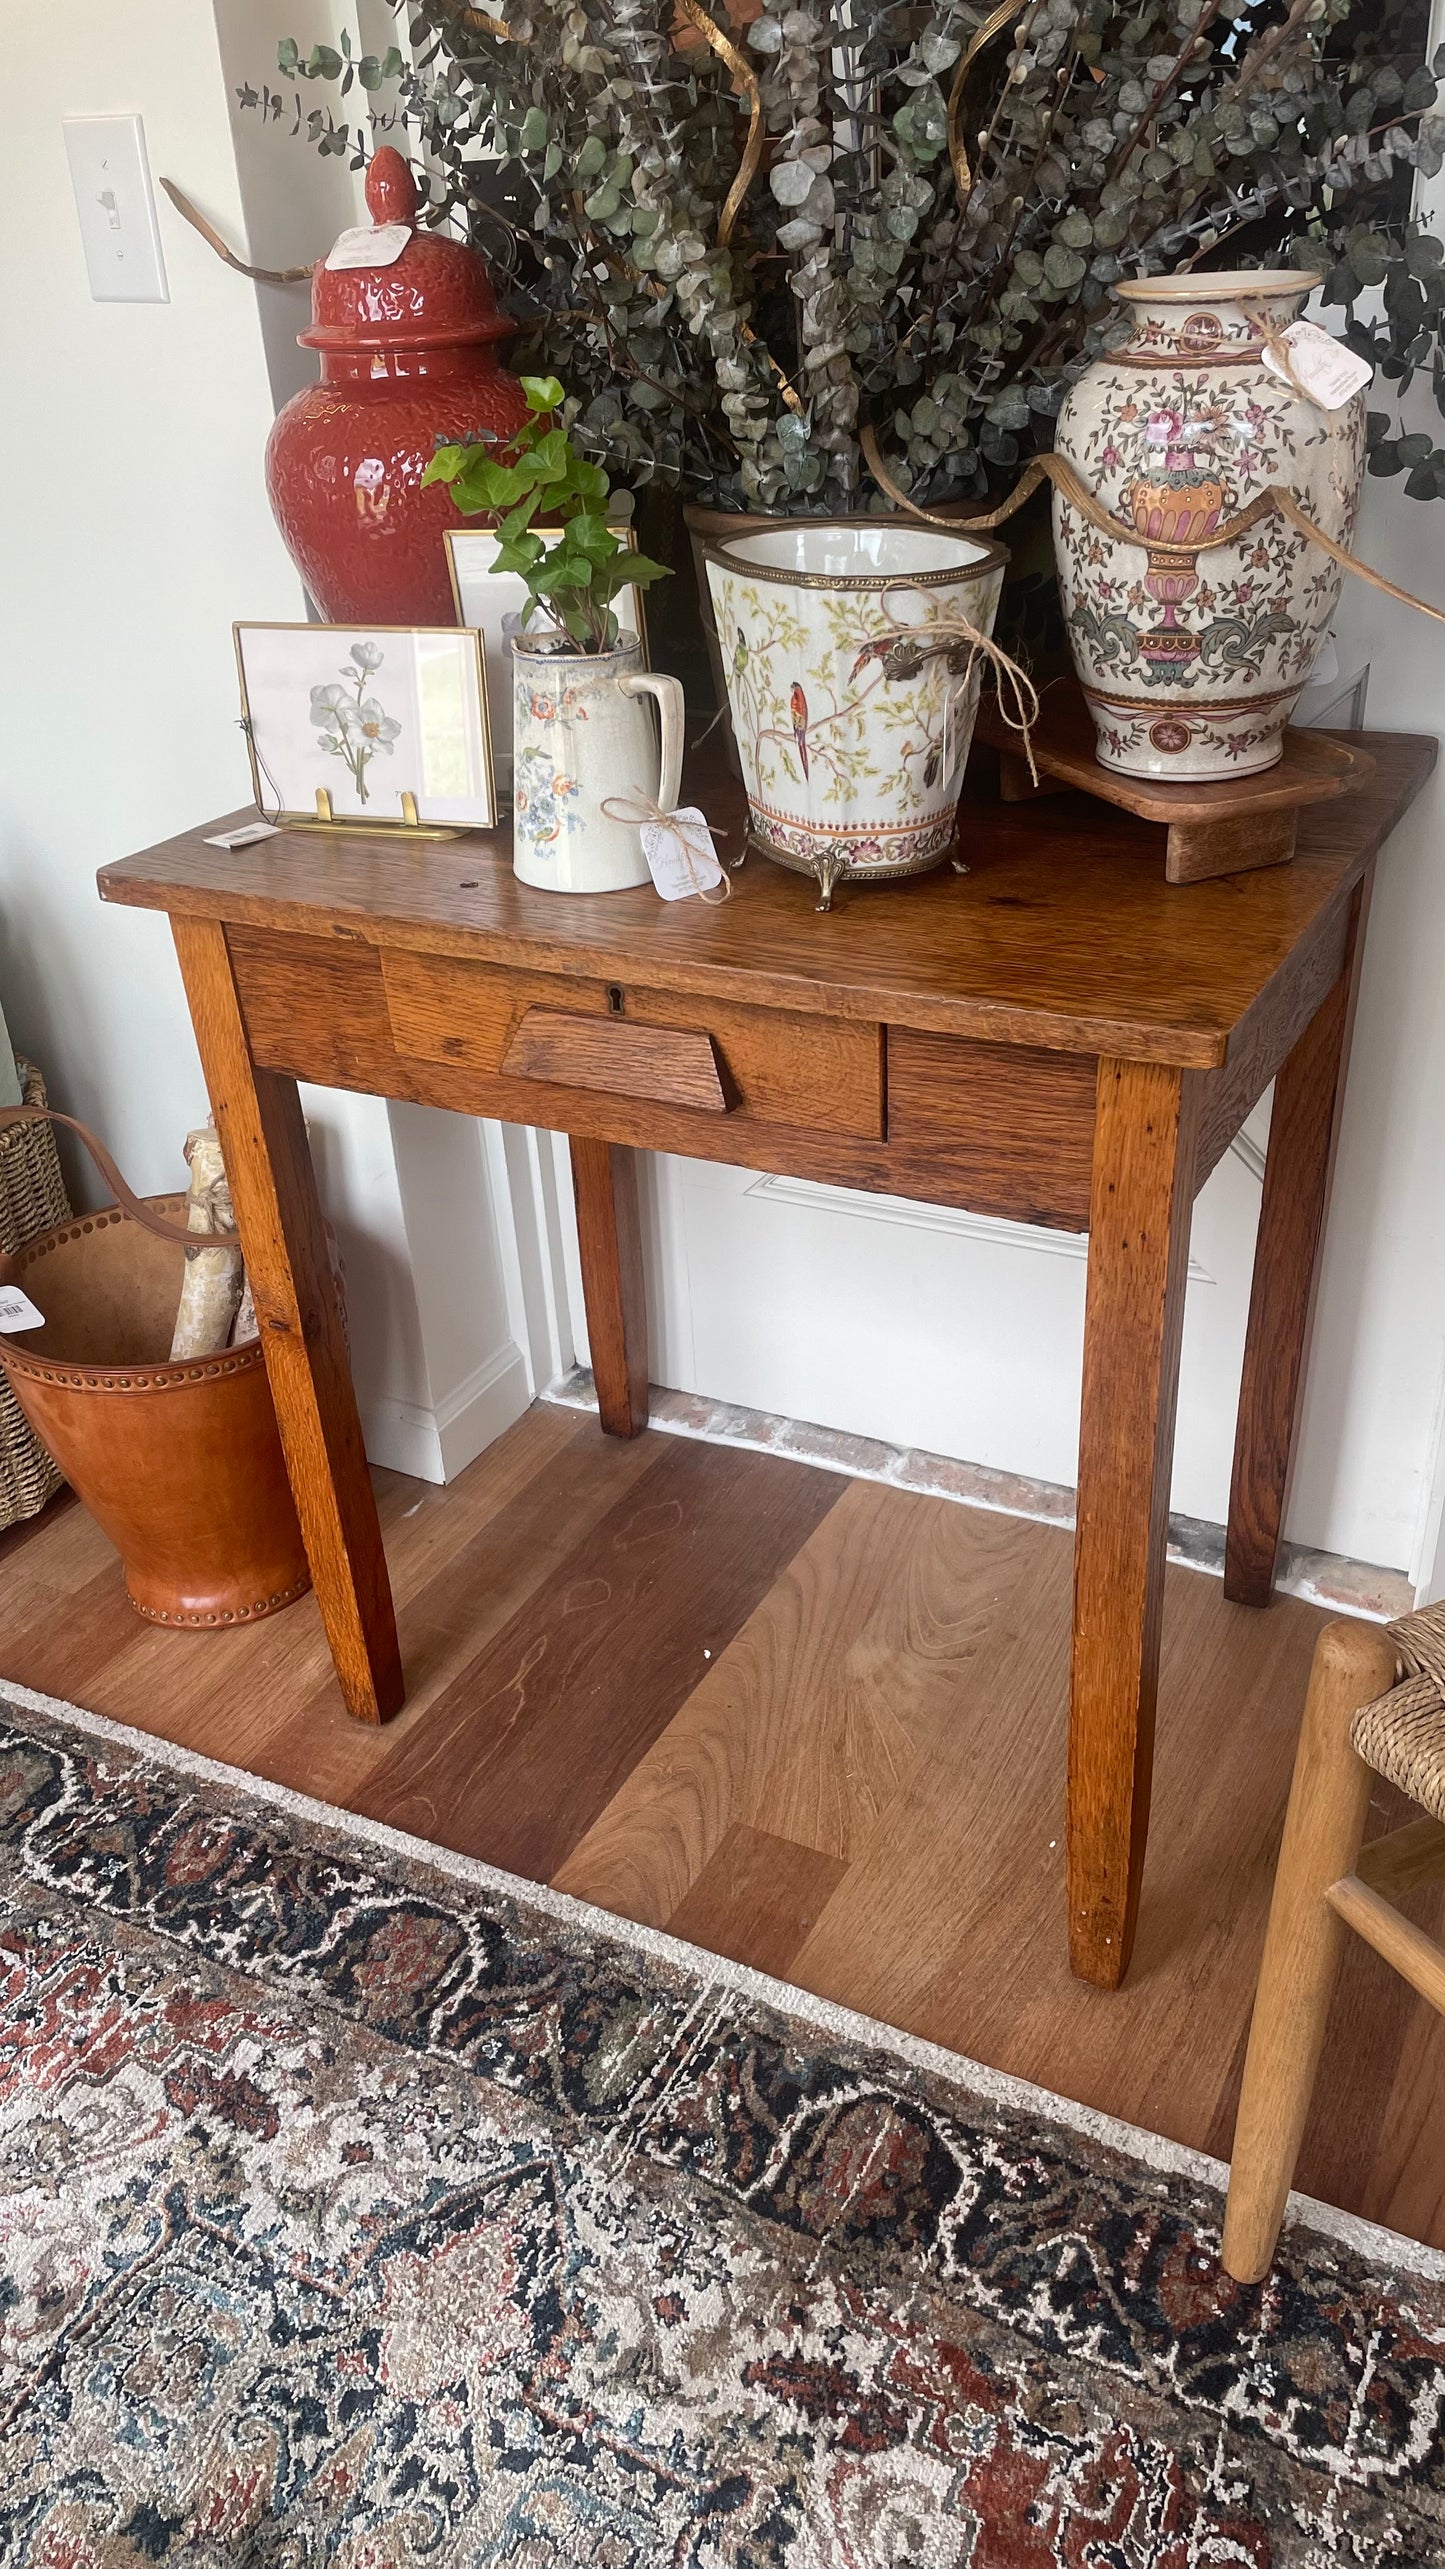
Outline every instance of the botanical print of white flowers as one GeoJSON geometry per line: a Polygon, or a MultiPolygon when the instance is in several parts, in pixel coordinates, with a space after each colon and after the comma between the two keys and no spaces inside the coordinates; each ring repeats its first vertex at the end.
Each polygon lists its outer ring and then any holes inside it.
{"type": "Polygon", "coordinates": [[[367,692],[368,681],[381,666],[385,655],[375,642],[363,641],[350,646],[349,666],[342,666],[339,682],[313,686],[310,691],[310,719],[320,730],[319,750],[342,758],[352,775],[360,802],[369,800],[365,776],[370,759],[380,751],[390,756],[403,725],[388,714],[379,699],[367,692]]]}

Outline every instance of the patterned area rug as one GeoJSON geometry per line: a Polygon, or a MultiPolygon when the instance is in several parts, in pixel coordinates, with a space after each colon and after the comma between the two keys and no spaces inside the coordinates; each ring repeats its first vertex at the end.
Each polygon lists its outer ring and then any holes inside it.
{"type": "Polygon", "coordinates": [[[0,1696],[0,2561],[33,2569],[140,2569],[143,2563],[630,2569],[1241,2569],[1427,2568],[1445,2553],[1445,2261],[1364,2228],[1292,2229],[1275,2278],[1252,2291],[1223,2283],[1216,2262],[1220,2200],[1203,2163],[835,2011],[670,1942],[13,1690],[0,1696]]]}

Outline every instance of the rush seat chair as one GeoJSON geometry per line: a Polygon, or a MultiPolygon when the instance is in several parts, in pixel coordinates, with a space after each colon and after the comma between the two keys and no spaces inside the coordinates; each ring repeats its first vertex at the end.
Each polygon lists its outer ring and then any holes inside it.
{"type": "Polygon", "coordinates": [[[1360,1936],[1438,2010],[1445,2014],[1445,1950],[1396,1908],[1397,1895],[1445,1869],[1445,1607],[1443,1602],[1383,1627],[1340,1621],[1327,1626],[1316,1646],[1259,1979],[1236,2130],[1222,2253],[1225,2270],[1242,2283],[1259,2281],[1272,2261],[1319,2062],[1329,2006],[1347,1930],[1360,1936]],[[1361,1844],[1374,1777],[1386,1778],[1421,1808],[1422,1815],[1365,1847],[1361,1844]]]}

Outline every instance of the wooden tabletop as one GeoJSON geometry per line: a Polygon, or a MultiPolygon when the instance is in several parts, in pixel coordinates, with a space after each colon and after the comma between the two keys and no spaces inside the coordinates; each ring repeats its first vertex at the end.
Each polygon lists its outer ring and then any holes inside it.
{"type": "MultiPolygon", "coordinates": [[[[1231,1037],[1295,949],[1335,913],[1432,769],[1437,743],[1421,735],[1355,734],[1375,758],[1375,775],[1358,794],[1302,813],[1295,860],[1267,870],[1176,888],[1163,880],[1163,830],[1074,793],[1022,804],[965,803],[958,842],[971,872],[942,871],[893,886],[843,886],[831,914],[817,913],[815,884],[751,852],[725,904],[663,903],[652,890],[565,897],[527,888],[512,875],[510,828],[412,847],[356,828],[330,834],[290,831],[233,853],[204,845],[206,835],[245,822],[236,813],[100,871],[102,899],[171,913],[445,953],[540,970],[1017,1043],[1212,1069],[1228,1059],[1231,1037]]],[[[721,852],[736,856],[746,820],[741,790],[720,765],[694,760],[684,787],[726,834],[721,852]]]]}

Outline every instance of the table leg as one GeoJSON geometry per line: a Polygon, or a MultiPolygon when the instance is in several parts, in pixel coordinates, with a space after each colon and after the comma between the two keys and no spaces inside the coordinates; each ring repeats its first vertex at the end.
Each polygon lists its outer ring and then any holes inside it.
{"type": "Polygon", "coordinates": [[[635,1159],[629,1148],[575,1135],[570,1140],[587,1328],[603,1431],[622,1437],[636,1436],[647,1426],[649,1385],[644,1271],[635,1159]]]}
{"type": "Polygon", "coordinates": [[[217,921],[177,918],[172,927],[229,1179],[286,1460],[327,1639],[348,1710],[358,1719],[376,1724],[400,1708],[404,1687],[392,1598],[296,1082],[252,1063],[223,929],[217,921]]]}
{"type": "Polygon", "coordinates": [[[1315,1279],[1334,1161],[1368,898],[1368,882],[1355,894],[1342,973],[1276,1075],[1240,1393],[1226,1540],[1224,1593],[1231,1601],[1262,1608],[1272,1593],[1313,1304],[1315,1279]]]}
{"type": "Polygon", "coordinates": [[[1132,1945],[1147,1831],[1171,1465],[1199,1104],[1198,1078],[1170,1065],[1106,1059],[1099,1063],[1093,1166],[1077,1509],[1067,1817],[1070,1960],[1076,1975],[1111,1988],[1123,1979],[1132,1945]]]}

